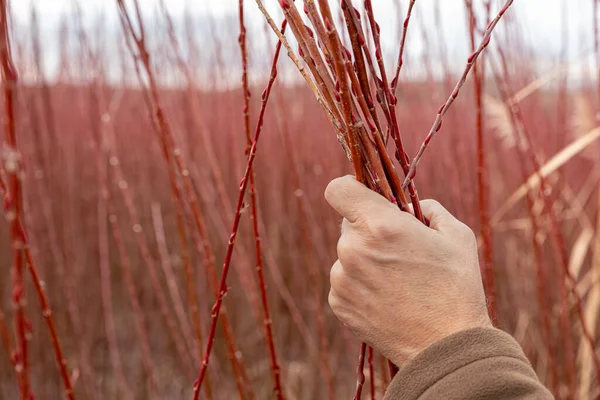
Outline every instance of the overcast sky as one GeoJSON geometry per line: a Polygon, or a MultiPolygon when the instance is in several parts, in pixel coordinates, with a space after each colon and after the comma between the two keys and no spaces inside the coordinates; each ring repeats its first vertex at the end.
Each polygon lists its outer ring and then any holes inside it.
{"type": "MultiPolygon", "coordinates": [[[[563,32],[564,20],[568,25],[568,40],[571,59],[575,59],[590,51],[593,43],[592,34],[592,0],[515,0],[511,12],[518,20],[527,42],[527,46],[534,49],[551,64],[563,45],[563,32]]],[[[435,40],[437,27],[433,19],[433,11],[436,4],[441,7],[443,32],[448,50],[452,55],[460,53],[460,57],[452,58],[462,60],[467,44],[463,0],[418,0],[414,10],[431,35],[431,40],[435,40]]],[[[36,7],[41,18],[41,30],[49,42],[56,39],[50,39],[57,30],[58,22],[72,11],[75,0],[9,0],[15,20],[19,26],[27,26],[32,7],[36,7]]],[[[185,13],[189,14],[198,25],[206,24],[207,18],[214,20],[235,16],[237,12],[237,0],[165,0],[168,8],[175,21],[180,20],[185,13]]],[[[373,1],[378,20],[382,28],[384,42],[391,52],[397,45],[397,23],[402,20],[403,15],[398,15],[395,2],[400,1],[403,10],[408,0],[377,0],[373,1]]],[[[85,20],[91,23],[97,15],[104,14],[109,22],[116,26],[117,18],[116,0],[78,0],[82,7],[85,20]]],[[[247,17],[249,26],[259,27],[261,36],[263,19],[257,8],[254,0],[246,0],[247,17]]],[[[420,32],[416,31],[409,37],[408,53],[418,54],[422,50],[423,44],[420,32]]],[[[146,17],[152,16],[158,8],[159,0],[138,0],[146,17]]],[[[275,17],[280,20],[281,16],[276,0],[264,0],[275,17]]],[[[500,0],[492,0],[495,11],[499,8],[500,0]]],[[[48,53],[52,53],[52,43],[47,43],[48,53]]],[[[263,40],[257,36],[250,35],[250,40],[263,40]]],[[[237,46],[232,35],[232,50],[237,46]]],[[[355,0],[355,4],[362,4],[362,1],[355,0]]],[[[198,31],[202,33],[202,26],[198,26],[198,31]]]]}

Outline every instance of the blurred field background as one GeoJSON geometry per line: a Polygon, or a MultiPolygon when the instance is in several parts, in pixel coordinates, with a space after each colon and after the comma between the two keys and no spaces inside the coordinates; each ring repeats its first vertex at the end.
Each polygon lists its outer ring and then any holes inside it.
{"type": "MultiPolygon", "coordinates": [[[[248,152],[245,130],[237,1],[139,1],[150,61],[166,123],[173,135],[168,163],[185,165],[171,181],[156,119],[150,114],[149,78],[119,22],[117,1],[8,0],[12,60],[19,79],[13,89],[18,152],[5,141],[2,153],[4,182],[16,168],[23,188],[21,217],[58,332],[77,399],[190,399],[209,328],[214,297],[210,265],[222,266],[248,152]],[[199,218],[205,226],[205,235],[195,223],[199,218]]],[[[498,326],[517,337],[542,381],[560,398],[594,399],[600,396],[594,353],[585,336],[597,344],[600,303],[600,169],[598,0],[518,0],[500,22],[478,64],[485,67],[483,109],[486,209],[481,213],[478,179],[477,108],[472,75],[468,81],[420,164],[416,180],[421,198],[435,198],[479,234],[489,228],[498,326]]],[[[254,170],[258,220],[269,307],[283,390],[287,399],[342,399],[354,396],[359,343],[337,320],[327,305],[329,269],[336,258],[339,219],[321,196],[329,180],[352,170],[325,115],[283,51],[278,75],[268,104],[254,170]]],[[[469,55],[469,18],[464,1],[416,0],[399,88],[397,115],[408,154],[414,155],[427,133],[439,107],[451,93],[469,55]]],[[[249,199],[245,201],[224,303],[232,334],[229,341],[219,325],[202,398],[275,398],[264,329],[249,199]],[[248,383],[239,394],[234,376],[246,375],[248,383]],[[230,343],[236,347],[232,371],[230,343]]],[[[63,399],[64,391],[43,314],[29,274],[22,290],[15,283],[10,217],[0,228],[0,399],[20,398],[16,369],[24,360],[18,349],[15,298],[24,306],[28,373],[35,399],[63,399]]],[[[244,2],[247,32],[251,128],[255,126],[276,40],[252,0],[244,2]]],[[[386,62],[393,70],[408,0],[374,1],[386,62]]],[[[373,384],[378,399],[389,381],[386,362],[376,352],[366,371],[366,386],[373,384]]],[[[482,1],[472,0],[480,29],[488,25],[482,1]]],[[[283,18],[277,1],[265,2],[278,24],[283,18]]],[[[6,97],[1,117],[4,141],[7,136],[6,97]]],[[[125,1],[133,15],[134,1],[125,1]]],[[[493,11],[502,4],[491,0],[493,11]]]]}

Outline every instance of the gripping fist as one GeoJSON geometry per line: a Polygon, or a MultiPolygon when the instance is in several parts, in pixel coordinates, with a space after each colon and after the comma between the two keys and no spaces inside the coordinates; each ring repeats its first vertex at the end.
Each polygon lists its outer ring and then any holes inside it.
{"type": "Polygon", "coordinates": [[[336,316],[362,340],[400,367],[430,345],[456,332],[477,327],[492,327],[488,316],[479,267],[476,238],[470,228],[456,219],[436,201],[426,199],[420,203],[424,215],[430,222],[430,227],[425,226],[409,213],[403,212],[379,194],[370,190],[349,175],[332,181],[325,190],[325,199],[343,217],[341,235],[337,245],[338,259],[331,269],[329,303],[336,316]]]}

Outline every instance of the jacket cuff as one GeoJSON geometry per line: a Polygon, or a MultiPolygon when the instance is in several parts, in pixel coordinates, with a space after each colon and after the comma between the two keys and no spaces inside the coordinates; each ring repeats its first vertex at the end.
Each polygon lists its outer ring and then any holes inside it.
{"type": "Polygon", "coordinates": [[[451,335],[425,349],[403,367],[393,379],[383,400],[400,399],[418,399],[424,392],[438,381],[469,364],[483,359],[501,356],[515,358],[529,364],[519,344],[508,334],[498,329],[492,328],[476,328],[459,332],[451,335]]]}

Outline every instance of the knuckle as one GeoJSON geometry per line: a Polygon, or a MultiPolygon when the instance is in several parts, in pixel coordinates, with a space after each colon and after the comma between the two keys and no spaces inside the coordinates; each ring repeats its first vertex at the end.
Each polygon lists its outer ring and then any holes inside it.
{"type": "Polygon", "coordinates": [[[335,294],[334,290],[330,290],[329,293],[328,298],[328,302],[330,307],[333,311],[333,312],[337,314],[339,312],[341,304],[340,301],[339,297],[335,294]]]}
{"type": "Polygon", "coordinates": [[[441,205],[437,200],[433,199],[424,199],[426,200],[422,200],[421,203],[432,206],[441,206],[441,205]]]}
{"type": "Polygon", "coordinates": [[[338,289],[342,286],[342,282],[344,279],[344,272],[342,267],[340,263],[336,263],[331,269],[330,274],[330,284],[332,288],[336,288],[338,289]]]}
{"type": "Polygon", "coordinates": [[[355,251],[355,247],[353,242],[350,237],[346,233],[339,238],[337,245],[337,250],[338,258],[341,259],[351,258],[355,251]]]}
{"type": "Polygon", "coordinates": [[[395,232],[392,225],[390,220],[380,217],[376,218],[370,218],[363,221],[363,225],[366,231],[371,239],[380,240],[392,236],[395,232]]]}
{"type": "Polygon", "coordinates": [[[443,209],[443,206],[437,200],[433,199],[425,199],[420,202],[422,206],[423,206],[427,207],[431,209],[435,212],[440,211],[438,210],[443,209]]]}
{"type": "Polygon", "coordinates": [[[347,306],[343,300],[336,294],[334,290],[330,290],[328,297],[328,302],[330,307],[332,311],[339,320],[345,325],[347,325],[350,319],[349,316],[347,306]]]}
{"type": "Polygon", "coordinates": [[[476,239],[475,233],[473,231],[469,226],[464,223],[457,220],[457,230],[461,235],[462,238],[470,240],[475,241],[476,239]]]}

